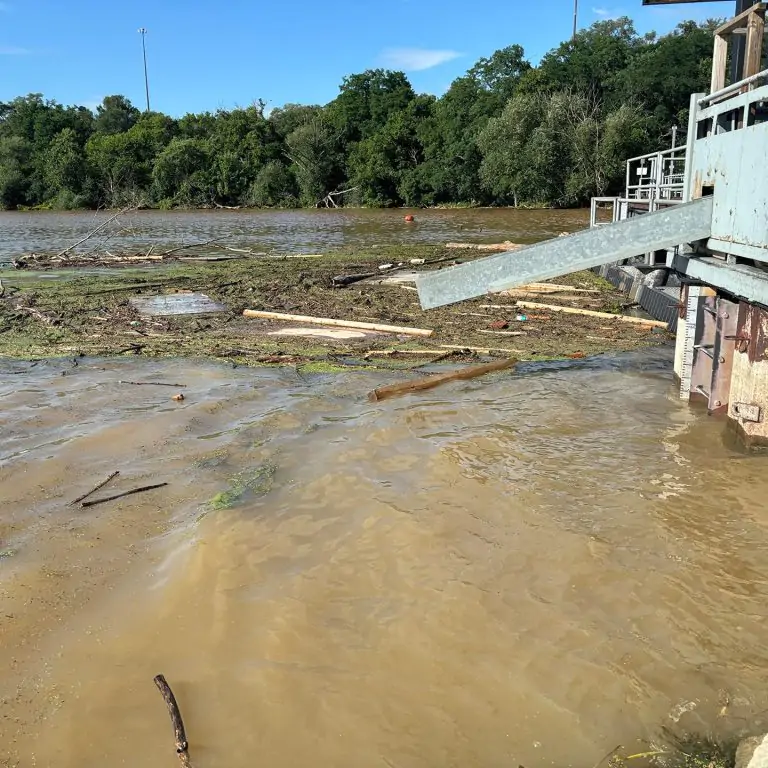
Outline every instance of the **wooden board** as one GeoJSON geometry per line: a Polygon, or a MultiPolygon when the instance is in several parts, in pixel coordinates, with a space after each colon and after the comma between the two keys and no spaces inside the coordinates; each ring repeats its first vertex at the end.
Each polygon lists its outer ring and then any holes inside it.
{"type": "Polygon", "coordinates": [[[398,334],[418,336],[429,336],[433,335],[433,330],[399,326],[393,326],[375,323],[370,323],[348,320],[296,315],[247,309],[242,313],[246,317],[298,323],[304,323],[312,325],[338,327],[398,334]]]}
{"type": "Polygon", "coordinates": [[[668,328],[668,323],[661,321],[625,315],[619,315],[591,310],[563,306],[559,306],[525,301],[518,301],[517,305],[523,308],[538,309],[569,314],[575,314],[614,320],[653,327],[668,328]]]}
{"type": "Polygon", "coordinates": [[[211,299],[206,295],[201,293],[178,293],[162,295],[134,297],[129,299],[130,304],[142,315],[151,316],[185,315],[218,313],[227,311],[226,306],[211,299]]]}

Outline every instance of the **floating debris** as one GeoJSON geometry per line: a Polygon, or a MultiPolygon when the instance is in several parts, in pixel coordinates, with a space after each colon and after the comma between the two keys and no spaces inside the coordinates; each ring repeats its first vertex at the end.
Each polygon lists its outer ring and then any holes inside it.
{"type": "Polygon", "coordinates": [[[219,313],[227,311],[226,306],[211,299],[206,294],[189,292],[191,293],[180,293],[143,297],[136,297],[129,299],[130,304],[142,315],[151,316],[185,315],[219,313]]]}

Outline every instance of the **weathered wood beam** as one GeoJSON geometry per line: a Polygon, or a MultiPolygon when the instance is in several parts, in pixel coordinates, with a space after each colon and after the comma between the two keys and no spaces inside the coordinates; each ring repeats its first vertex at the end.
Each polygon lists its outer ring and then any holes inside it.
{"type": "Polygon", "coordinates": [[[737,29],[745,27],[751,14],[761,14],[764,18],[766,7],[765,3],[760,2],[754,5],[740,14],[734,17],[715,30],[714,34],[717,36],[723,36],[731,34],[737,29]]]}

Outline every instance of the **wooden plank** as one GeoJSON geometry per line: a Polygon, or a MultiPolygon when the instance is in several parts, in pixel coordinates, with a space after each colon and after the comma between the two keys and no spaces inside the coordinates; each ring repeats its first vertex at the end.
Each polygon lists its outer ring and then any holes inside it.
{"type": "Polygon", "coordinates": [[[726,72],[727,64],[727,52],[728,48],[726,39],[719,35],[715,35],[711,78],[710,93],[715,93],[725,87],[726,72]]]}
{"type": "Polygon", "coordinates": [[[433,330],[409,327],[393,326],[375,323],[370,323],[347,320],[287,314],[246,309],[243,313],[244,317],[290,322],[304,323],[315,325],[349,328],[407,335],[427,337],[433,335],[433,330]]]}
{"type": "Polygon", "coordinates": [[[714,31],[715,36],[722,36],[732,34],[735,30],[746,26],[750,14],[761,14],[764,16],[766,7],[765,3],[760,2],[755,4],[738,15],[732,18],[714,31]]]}
{"type": "Polygon", "coordinates": [[[753,12],[749,17],[747,28],[746,48],[745,52],[744,67],[742,78],[747,78],[761,71],[762,53],[763,40],[765,29],[764,13],[761,15],[753,12]]]}
{"type": "Polygon", "coordinates": [[[482,365],[459,369],[459,370],[406,382],[377,388],[370,392],[368,398],[374,402],[387,398],[412,392],[427,390],[448,382],[456,380],[466,380],[478,377],[493,372],[513,367],[517,363],[516,359],[511,358],[482,365]]]}
{"type": "Polygon", "coordinates": [[[172,294],[130,298],[129,302],[141,315],[154,316],[181,315],[218,313],[227,311],[226,306],[210,299],[207,295],[200,293],[180,293],[172,294]]]}
{"type": "Polygon", "coordinates": [[[620,315],[577,308],[560,306],[524,301],[518,301],[517,305],[524,308],[535,309],[543,309],[548,311],[582,315],[607,319],[619,320],[619,321],[650,326],[668,328],[668,323],[660,321],[637,317],[624,315],[620,315]]]}

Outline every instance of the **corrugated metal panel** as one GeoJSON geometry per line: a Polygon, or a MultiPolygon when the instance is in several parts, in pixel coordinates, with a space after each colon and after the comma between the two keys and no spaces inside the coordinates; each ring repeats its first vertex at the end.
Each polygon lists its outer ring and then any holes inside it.
{"type": "Polygon", "coordinates": [[[657,287],[641,286],[637,296],[637,300],[640,306],[654,318],[669,323],[670,330],[675,332],[679,315],[679,288],[673,287],[657,287]]]}

